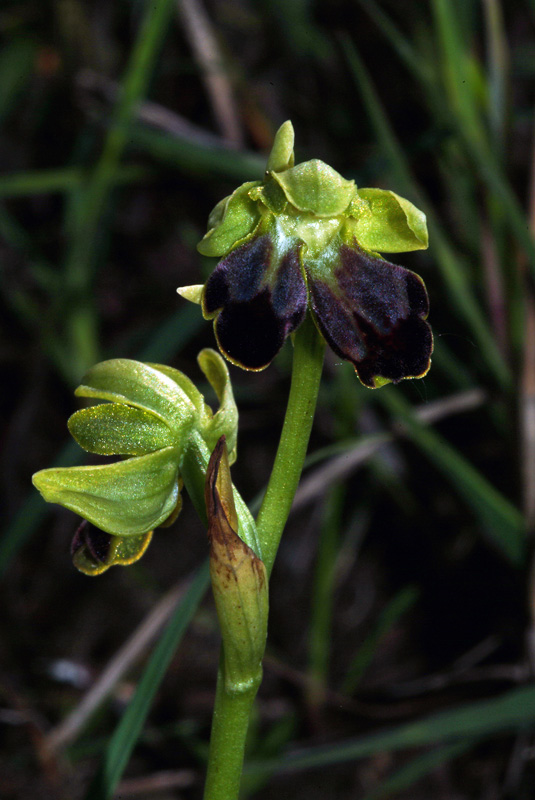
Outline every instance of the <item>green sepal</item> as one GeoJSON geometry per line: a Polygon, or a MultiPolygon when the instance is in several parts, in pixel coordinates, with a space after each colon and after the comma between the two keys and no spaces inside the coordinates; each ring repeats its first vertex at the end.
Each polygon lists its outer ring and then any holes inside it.
{"type": "Polygon", "coordinates": [[[254,230],[260,220],[260,213],[257,203],[249,197],[250,190],[260,185],[259,181],[243,183],[232,194],[217,204],[210,215],[208,222],[208,231],[197,246],[198,251],[204,256],[224,256],[232,249],[244,241],[254,230]]]}
{"type": "Polygon", "coordinates": [[[165,374],[177,383],[186,393],[194,404],[198,415],[196,425],[210,450],[213,450],[221,435],[226,435],[230,462],[234,463],[237,456],[237,443],[238,411],[233,394],[230,376],[225,362],[218,352],[210,348],[205,348],[199,354],[197,359],[200,367],[216,394],[220,405],[219,409],[214,413],[192,381],[176,369],[167,366],[156,364],[151,365],[165,374]]]}
{"type": "Polygon", "coordinates": [[[153,530],[144,534],[131,536],[110,536],[109,551],[104,561],[98,561],[91,554],[87,547],[81,546],[73,553],[72,557],[74,566],[81,572],[89,576],[97,576],[108,570],[111,566],[118,565],[126,566],[134,563],[142,557],[151,541],[153,534],[153,530]]]}
{"type": "Polygon", "coordinates": [[[392,191],[372,188],[358,189],[347,213],[352,218],[349,224],[352,232],[361,247],[366,250],[376,252],[405,252],[428,248],[428,234],[425,214],[407,200],[392,191]]]}
{"type": "Polygon", "coordinates": [[[128,359],[115,359],[98,363],[85,375],[82,384],[75,391],[76,396],[93,398],[131,405],[154,414],[174,431],[183,434],[190,428],[195,414],[195,407],[187,395],[176,382],[160,371],[146,364],[128,359]]]}
{"type": "Polygon", "coordinates": [[[319,217],[328,217],[340,215],[346,210],[355,193],[355,184],[353,180],[346,180],[334,169],[320,160],[315,159],[299,164],[283,172],[271,172],[272,176],[279,184],[283,190],[288,201],[297,209],[304,212],[310,212],[319,217]]]}
{"type": "Polygon", "coordinates": [[[182,391],[186,394],[193,404],[198,415],[204,417],[211,412],[206,403],[202,394],[195,385],[185,374],[170,366],[149,362],[148,365],[165,375],[177,384],[182,391]]]}
{"type": "Polygon", "coordinates": [[[177,293],[182,297],[192,303],[200,305],[202,304],[202,297],[204,286],[204,284],[196,284],[194,285],[189,285],[177,288],[177,293]]]}
{"type": "Polygon", "coordinates": [[[57,503],[75,512],[102,530],[115,535],[139,535],[155,528],[168,518],[177,505],[179,493],[179,481],[178,468],[180,453],[180,447],[167,447],[156,452],[111,464],[42,470],[33,476],[33,483],[47,502],[57,503]]]}
{"type": "Polygon", "coordinates": [[[288,202],[285,194],[280,185],[272,179],[268,179],[265,183],[252,189],[249,193],[250,198],[255,201],[260,201],[270,211],[276,215],[283,214],[288,202]]]}
{"type": "Polygon", "coordinates": [[[69,418],[68,425],[70,433],[80,446],[88,452],[104,455],[143,455],[173,445],[175,437],[169,427],[152,413],[120,403],[106,403],[78,411],[69,418]]]}
{"type": "Polygon", "coordinates": [[[294,130],[291,121],[287,120],[279,128],[275,136],[272,148],[268,159],[267,168],[267,172],[280,172],[288,169],[294,166],[294,130]]]}
{"type": "Polygon", "coordinates": [[[217,352],[209,348],[205,348],[199,354],[197,358],[200,367],[216,394],[220,405],[218,410],[202,426],[202,435],[208,447],[212,451],[220,438],[224,434],[227,443],[229,463],[235,463],[237,456],[238,410],[233,394],[231,381],[228,369],[224,360],[217,352]]]}

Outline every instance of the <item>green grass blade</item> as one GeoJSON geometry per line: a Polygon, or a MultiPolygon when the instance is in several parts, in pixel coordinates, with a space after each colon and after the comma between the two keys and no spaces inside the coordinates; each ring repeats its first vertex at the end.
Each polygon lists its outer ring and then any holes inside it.
{"type": "Polygon", "coordinates": [[[502,11],[500,0],[485,0],[483,7],[485,22],[489,95],[488,119],[494,146],[501,157],[503,155],[505,140],[505,131],[507,116],[507,96],[509,55],[502,11]]]}
{"type": "Polygon", "coordinates": [[[373,659],[378,646],[383,638],[397,622],[415,603],[419,595],[417,588],[413,586],[408,586],[400,590],[381,613],[376,625],[360,647],[350,665],[341,689],[344,694],[353,694],[357,686],[373,659]]]}
{"type": "Polygon", "coordinates": [[[246,770],[251,771],[271,769],[279,773],[283,772],[324,767],[382,753],[435,744],[462,741],[468,739],[483,739],[495,735],[517,732],[535,727],[535,685],[527,686],[510,690],[495,698],[471,703],[446,711],[431,715],[380,733],[376,733],[353,740],[346,740],[332,745],[307,748],[279,759],[247,764],[246,770]]]}
{"type": "Polygon", "coordinates": [[[380,786],[370,794],[366,796],[365,800],[378,800],[385,797],[393,797],[399,792],[408,789],[415,783],[438,767],[460,755],[470,749],[474,743],[471,739],[431,750],[415,758],[388,778],[381,782],[380,786]]]}
{"type": "Polygon", "coordinates": [[[461,455],[435,431],[419,422],[412,412],[410,406],[398,391],[390,386],[387,391],[381,393],[378,399],[404,426],[408,436],[425,454],[430,461],[451,481],[459,494],[472,509],[484,530],[500,550],[515,564],[521,564],[525,553],[526,535],[525,521],[520,511],[493,486],[461,455]]]}
{"type": "MultiPolygon", "coordinates": [[[[12,521],[7,526],[0,540],[0,578],[4,575],[14,556],[29,538],[50,511],[50,507],[35,490],[32,490],[12,521]]],[[[65,446],[53,464],[54,467],[65,467],[77,465],[85,458],[85,454],[74,441],[69,441],[65,446]]],[[[73,524],[73,534],[75,528],[73,524]]]]}
{"type": "MultiPolygon", "coordinates": [[[[92,238],[95,232],[117,169],[129,137],[129,128],[140,100],[144,97],[154,68],[155,62],[174,8],[174,0],[158,0],[145,4],[146,11],[136,39],[122,84],[118,102],[113,113],[101,156],[90,177],[80,211],[79,226],[84,246],[89,245],[91,250],[92,238]]],[[[89,264],[81,245],[76,250],[83,260],[81,265],[71,264],[74,275],[84,276],[89,264]]]]}
{"type": "MultiPolygon", "coordinates": [[[[459,136],[482,180],[495,195],[515,237],[527,254],[532,271],[535,275],[535,243],[526,221],[526,216],[499,163],[500,147],[503,142],[503,131],[505,123],[505,41],[498,0],[488,0],[489,51],[491,58],[489,90],[490,98],[490,123],[498,149],[492,150],[476,112],[479,103],[466,74],[469,56],[459,30],[453,5],[449,0],[432,0],[435,11],[435,22],[444,60],[445,82],[448,87],[451,103],[436,103],[437,87],[430,82],[430,74],[423,59],[419,59],[401,35],[382,11],[373,11],[373,2],[367,10],[374,18],[403,62],[411,71],[413,75],[429,93],[428,101],[441,124],[455,127],[459,136]]],[[[406,169],[398,177],[409,178],[406,169]]],[[[390,147],[389,154],[393,161],[396,155],[390,147]]],[[[431,242],[435,238],[430,220],[431,242]]],[[[371,101],[374,93],[370,83],[371,101]]],[[[473,61],[474,72],[479,67],[473,61]]],[[[400,150],[397,155],[404,158],[400,150]]],[[[360,68],[357,57],[356,67],[360,68]]],[[[361,73],[365,68],[360,64],[361,73]]]]}
{"type": "Polygon", "coordinates": [[[437,37],[438,53],[443,75],[443,82],[450,105],[457,122],[469,138],[480,145],[486,141],[486,133],[482,125],[478,110],[479,103],[475,91],[473,76],[478,65],[471,55],[463,38],[454,4],[449,0],[432,0],[431,4],[437,37]]]}
{"type": "MultiPolygon", "coordinates": [[[[85,170],[75,167],[67,167],[58,169],[48,169],[10,174],[0,176],[0,198],[7,198],[25,196],[33,196],[48,193],[58,193],[69,192],[80,187],[86,181],[87,175],[85,170]]],[[[122,185],[145,180],[153,175],[150,171],[143,167],[132,165],[118,168],[114,175],[114,183],[122,185]]]]}
{"type": "Polygon", "coordinates": [[[29,38],[23,38],[22,36],[14,39],[0,50],[0,74],[2,78],[0,84],[0,125],[8,117],[22,95],[31,79],[35,69],[38,45],[29,38]]]}
{"type": "Polygon", "coordinates": [[[526,215],[510,184],[488,149],[480,147],[469,139],[465,138],[465,145],[469,155],[478,170],[480,176],[486,185],[495,195],[498,199],[501,209],[509,224],[510,229],[518,242],[526,253],[532,273],[535,277],[535,241],[530,229],[526,215]]]}
{"type": "Polygon", "coordinates": [[[65,261],[65,290],[70,299],[66,321],[67,341],[66,349],[73,376],[81,374],[98,359],[96,320],[93,307],[88,302],[92,277],[103,239],[102,219],[122,156],[129,138],[130,125],[139,103],[145,95],[162,41],[174,8],[174,0],[157,0],[144,4],[146,11],[135,42],[101,155],[84,188],[77,199],[74,225],[69,227],[70,240],[65,261]]]}
{"type": "Polygon", "coordinates": [[[253,153],[193,142],[190,138],[183,138],[149,128],[138,123],[132,126],[129,141],[137,149],[148,154],[157,161],[171,165],[196,176],[204,175],[212,179],[217,175],[233,180],[242,181],[261,179],[265,171],[266,161],[265,157],[253,153]]]}
{"type": "Polygon", "coordinates": [[[342,42],[345,54],[357,87],[361,94],[380,146],[389,164],[396,184],[396,190],[411,197],[427,214],[431,246],[435,254],[447,289],[451,298],[451,306],[456,309],[466,325],[471,331],[481,350],[482,356],[491,372],[503,387],[511,386],[511,376],[480,307],[473,294],[468,278],[469,273],[460,257],[455,253],[432,210],[431,205],[417,185],[411,174],[407,160],[392,129],[366,70],[351,40],[344,36],[342,42]]]}
{"type": "Polygon", "coordinates": [[[183,349],[206,324],[199,307],[188,302],[168,318],[156,329],[138,355],[138,359],[145,362],[166,362],[183,349]]]}
{"type": "Polygon", "coordinates": [[[342,484],[337,484],[329,489],[325,502],[314,573],[314,583],[311,595],[311,602],[309,636],[309,659],[308,672],[310,680],[309,691],[309,700],[313,705],[323,702],[323,695],[328,684],[329,666],[331,652],[332,624],[337,575],[336,566],[340,545],[340,532],[346,487],[342,484]]]}
{"type": "Polygon", "coordinates": [[[433,80],[434,72],[424,58],[422,58],[409,41],[401,32],[386,13],[378,5],[374,0],[358,0],[361,7],[374,21],[388,40],[400,59],[411,72],[418,75],[420,80],[428,84],[433,80]]]}
{"type": "Polygon", "coordinates": [[[110,800],[121,777],[141,732],[155,695],[179,644],[209,584],[208,561],[198,571],[154,649],[137,687],[136,691],[109,742],[101,765],[86,794],[86,800],[110,800]]]}

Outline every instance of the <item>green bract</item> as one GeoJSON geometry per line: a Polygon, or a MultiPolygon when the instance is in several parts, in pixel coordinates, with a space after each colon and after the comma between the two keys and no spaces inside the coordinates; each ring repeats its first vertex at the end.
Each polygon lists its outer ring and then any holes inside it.
{"type": "Polygon", "coordinates": [[[383,260],[377,252],[401,252],[427,248],[428,240],[425,215],[410,202],[389,190],[356,188],[354,181],[345,179],[331,167],[317,159],[294,165],[293,128],[289,120],[278,130],[268,162],[264,182],[247,182],[217,204],[209,218],[208,231],[197,247],[202,254],[222,258],[204,286],[183,287],[177,291],[188,299],[201,304],[205,318],[213,319],[218,346],[228,360],[246,369],[258,370],[266,368],[291,332],[302,322],[308,307],[319,330],[337,354],[352,362],[362,383],[371,388],[427,373],[433,346],[430,327],[427,323],[428,301],[424,284],[416,274],[383,260]]]}
{"type": "Polygon", "coordinates": [[[74,563],[84,572],[95,575],[115,563],[130,563],[140,557],[148,544],[153,529],[173,520],[180,510],[181,464],[193,431],[200,434],[211,451],[221,435],[227,436],[231,460],[236,458],[237,412],[226,366],[219,353],[205,349],[199,356],[199,364],[216,393],[221,406],[214,415],[192,382],[177,370],[162,365],[142,363],[126,359],[115,359],[98,364],[87,373],[75,395],[105,402],[81,410],[72,415],[68,423],[70,432],[81,447],[90,452],[110,456],[122,456],[123,460],[103,465],[48,469],[34,475],[33,482],[47,501],[58,503],[79,514],[91,525],[79,528],[76,535],[73,550],[74,563]]]}
{"type": "Polygon", "coordinates": [[[210,545],[210,571],[213,592],[222,635],[225,667],[225,688],[231,694],[245,693],[260,682],[262,671],[262,660],[266,642],[268,614],[268,579],[264,563],[238,535],[238,520],[234,500],[225,440],[224,435],[216,444],[208,465],[205,487],[205,498],[208,521],[208,534],[210,545]]]}

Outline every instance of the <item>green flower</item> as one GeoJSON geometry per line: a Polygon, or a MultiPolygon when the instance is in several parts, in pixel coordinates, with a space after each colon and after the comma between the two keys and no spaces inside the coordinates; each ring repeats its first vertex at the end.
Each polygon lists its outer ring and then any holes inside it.
{"type": "Polygon", "coordinates": [[[204,350],[199,355],[199,364],[218,396],[221,408],[214,414],[192,382],[179,371],[162,365],[142,363],[126,359],[116,359],[99,363],[89,371],[76,391],[77,396],[95,399],[100,403],[78,411],[68,421],[69,431],[81,447],[92,453],[107,456],[123,456],[122,460],[102,465],[42,470],[33,476],[34,484],[48,502],[58,503],[82,516],[86,522],[79,527],[73,540],[72,551],[75,566],[87,574],[99,574],[114,564],[129,564],[141,557],[149,544],[154,528],[173,523],[181,509],[181,464],[194,431],[200,434],[211,451],[221,436],[226,435],[231,460],[236,459],[237,414],[227,369],[222,358],[214,350],[204,350]]]}
{"type": "Polygon", "coordinates": [[[221,351],[230,362],[250,370],[261,370],[268,366],[287,338],[299,326],[309,308],[320,332],[335,352],[352,363],[362,383],[371,388],[427,374],[434,341],[427,321],[428,299],[423,281],[417,274],[384,260],[377,252],[401,252],[427,248],[428,240],[425,215],[408,201],[391,191],[358,188],[320,160],[312,160],[294,166],[292,124],[287,121],[278,131],[268,163],[264,182],[246,182],[214,208],[208,220],[208,232],[197,247],[202,254],[222,258],[204,286],[182,287],[178,293],[202,306],[204,318],[213,319],[216,338],[221,351]]]}

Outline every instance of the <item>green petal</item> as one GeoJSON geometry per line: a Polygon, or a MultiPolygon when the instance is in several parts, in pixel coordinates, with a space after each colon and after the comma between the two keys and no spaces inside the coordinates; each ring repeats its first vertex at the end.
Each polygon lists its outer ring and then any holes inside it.
{"type": "Polygon", "coordinates": [[[142,557],[151,541],[153,534],[152,530],[139,536],[116,536],[105,533],[83,522],[75,535],[72,550],[73,565],[85,575],[94,576],[101,574],[114,565],[130,565],[142,557]],[[95,553],[95,541],[100,547],[100,553],[95,553]]]}
{"type": "Polygon", "coordinates": [[[222,256],[226,254],[234,247],[241,243],[247,236],[253,232],[260,219],[260,213],[256,202],[249,197],[249,191],[261,183],[257,181],[244,183],[228,197],[218,203],[209,217],[209,230],[197,246],[198,251],[205,256],[222,256]]]}
{"type": "Polygon", "coordinates": [[[204,397],[194,384],[185,374],[174,368],[168,366],[155,363],[148,363],[149,366],[164,374],[178,385],[178,386],[190,399],[199,415],[204,416],[210,413],[210,409],[205,402],[204,397]]]}
{"type": "Polygon", "coordinates": [[[261,201],[266,208],[274,214],[279,216],[285,209],[288,202],[285,193],[279,184],[271,178],[263,184],[252,189],[249,193],[249,195],[253,201],[261,201]]]}
{"type": "Polygon", "coordinates": [[[104,455],[143,455],[173,445],[174,437],[168,426],[153,414],[143,410],[122,404],[108,403],[81,410],[72,415],[68,422],[69,431],[78,444],[87,451],[104,455]]]}
{"type": "Polygon", "coordinates": [[[331,167],[319,160],[315,159],[298,165],[283,172],[273,172],[272,175],[282,188],[289,202],[300,211],[311,212],[317,216],[322,217],[336,216],[344,212],[348,206],[355,192],[355,185],[353,180],[346,180],[331,167]]]}
{"type": "Polygon", "coordinates": [[[191,424],[195,414],[195,407],[184,391],[164,373],[148,365],[128,359],[114,359],[96,364],[84,377],[82,385],[77,388],[75,394],[82,397],[89,397],[132,405],[155,415],[175,431],[185,432],[191,424]]]}
{"type": "Polygon", "coordinates": [[[178,447],[168,447],[153,453],[106,465],[47,469],[33,475],[33,483],[47,502],[57,503],[75,512],[102,530],[115,535],[137,535],[148,532],[164,522],[174,510],[178,501],[178,463],[180,452],[178,447]]]}
{"type": "Polygon", "coordinates": [[[348,212],[355,219],[351,223],[351,230],[362,249],[378,252],[405,252],[428,248],[428,235],[425,214],[408,201],[391,191],[371,188],[358,190],[348,212]]]}
{"type": "Polygon", "coordinates": [[[214,449],[220,437],[224,435],[226,439],[230,464],[234,463],[237,455],[238,410],[234,399],[230,377],[225,361],[217,352],[207,347],[198,354],[198,362],[201,369],[216,393],[220,406],[218,410],[203,428],[203,436],[210,450],[214,449]]]}
{"type": "Polygon", "coordinates": [[[267,166],[267,171],[276,172],[280,172],[294,166],[294,130],[291,121],[288,120],[281,125],[276,134],[268,161],[267,166]]]}

